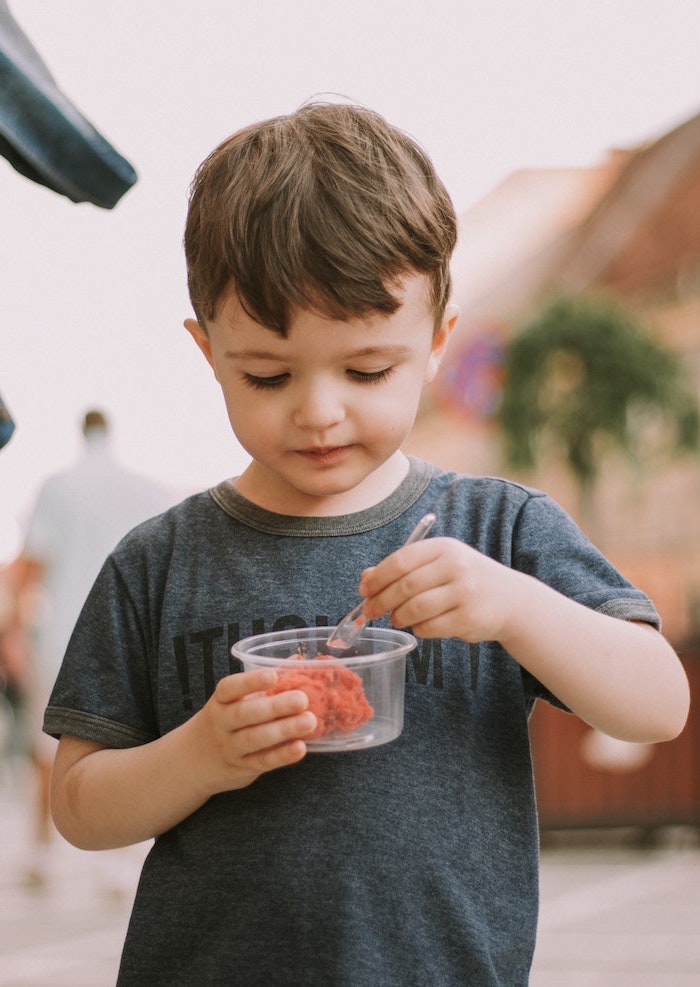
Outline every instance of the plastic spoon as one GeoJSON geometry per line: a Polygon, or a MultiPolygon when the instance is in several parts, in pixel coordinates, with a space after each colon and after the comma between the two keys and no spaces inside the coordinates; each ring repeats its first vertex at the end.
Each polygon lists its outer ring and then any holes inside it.
{"type": "MultiPolygon", "coordinates": [[[[336,649],[348,649],[368,622],[363,613],[364,600],[357,604],[338,624],[327,639],[327,646],[336,649]]],[[[427,536],[432,529],[436,521],[436,515],[431,512],[423,516],[404,544],[408,545],[421,540],[427,536]]]]}

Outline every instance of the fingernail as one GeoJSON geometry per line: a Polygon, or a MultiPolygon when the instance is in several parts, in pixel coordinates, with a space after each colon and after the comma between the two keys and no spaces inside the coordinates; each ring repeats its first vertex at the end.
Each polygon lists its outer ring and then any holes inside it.
{"type": "Polygon", "coordinates": [[[316,728],[318,724],[317,717],[310,711],[308,711],[302,714],[308,723],[308,727],[304,731],[305,733],[309,733],[313,732],[316,728]]]}

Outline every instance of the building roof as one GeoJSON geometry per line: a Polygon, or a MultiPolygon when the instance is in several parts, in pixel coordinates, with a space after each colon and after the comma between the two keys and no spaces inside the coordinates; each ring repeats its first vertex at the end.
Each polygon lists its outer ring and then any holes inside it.
{"type": "Polygon", "coordinates": [[[469,332],[475,324],[507,322],[521,316],[547,294],[574,293],[594,287],[607,287],[622,293],[637,293],[675,275],[700,259],[700,114],[660,137],[633,149],[613,150],[602,163],[591,167],[523,170],[513,173],[460,218],[460,239],[453,263],[455,299],[462,309],[462,332],[469,332]]]}

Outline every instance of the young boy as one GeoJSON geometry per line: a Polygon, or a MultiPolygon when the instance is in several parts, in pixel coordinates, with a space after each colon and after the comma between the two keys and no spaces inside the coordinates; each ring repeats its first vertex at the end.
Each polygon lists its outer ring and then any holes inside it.
{"type": "Polygon", "coordinates": [[[656,628],[659,619],[650,601],[621,577],[547,496],[504,480],[447,474],[400,451],[416,415],[421,385],[435,374],[458,313],[449,302],[449,263],[456,236],[454,209],[428,158],[412,140],[367,109],[314,103],[291,115],[249,127],[224,142],[200,167],[193,184],[185,237],[190,293],[196,319],[185,323],[221,385],[233,432],[253,459],[244,472],[134,530],[108,558],[78,622],[46,716],[45,729],[61,737],[52,786],[55,822],[71,843],[96,850],[156,838],[143,872],[122,957],[120,985],[153,985],[521,985],[527,983],[537,919],[537,828],[528,743],[528,716],[538,696],[557,702],[615,737],[652,743],[677,736],[687,716],[688,686],[679,661],[656,628]],[[302,691],[267,695],[276,673],[237,671],[229,650],[238,638],[277,628],[335,624],[356,599],[358,584],[370,619],[412,629],[420,640],[407,665],[405,732],[392,743],[361,752],[304,755],[315,721],[302,691]],[[424,542],[400,547],[421,516],[436,505],[437,528],[424,542]]]}

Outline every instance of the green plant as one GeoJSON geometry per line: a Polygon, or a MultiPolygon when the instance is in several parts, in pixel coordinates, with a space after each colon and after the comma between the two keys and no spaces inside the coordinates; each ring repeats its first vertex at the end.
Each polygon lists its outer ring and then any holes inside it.
{"type": "Polygon", "coordinates": [[[506,461],[513,469],[531,470],[549,450],[564,457],[585,497],[593,488],[603,457],[615,446],[639,465],[660,447],[674,455],[699,449],[700,423],[697,400],[685,376],[683,363],[675,352],[655,341],[637,318],[609,300],[580,296],[555,300],[515,334],[505,352],[503,393],[497,419],[504,434],[506,461]]]}

